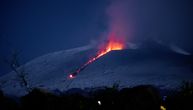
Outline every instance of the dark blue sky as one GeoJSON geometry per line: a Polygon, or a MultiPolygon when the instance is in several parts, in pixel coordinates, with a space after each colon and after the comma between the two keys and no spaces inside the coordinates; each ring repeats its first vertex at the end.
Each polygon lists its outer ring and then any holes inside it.
{"type": "MultiPolygon", "coordinates": [[[[99,11],[102,11],[103,5],[100,1],[95,2],[88,0],[77,0],[73,2],[72,0],[48,1],[50,0],[41,1],[43,0],[20,0],[14,1],[5,0],[0,2],[1,12],[1,21],[0,19],[1,27],[1,40],[5,40],[10,43],[5,45],[8,47],[18,49],[22,51],[22,53],[28,53],[34,56],[38,56],[41,54],[58,50],[71,48],[76,47],[87,44],[92,37],[95,37],[98,30],[96,30],[98,19],[102,13],[99,11]]],[[[5,41],[0,41],[3,42],[5,41]]]]}
{"type": "MultiPolygon", "coordinates": [[[[107,4],[101,0],[95,0],[97,1],[89,0],[15,0],[1,0],[0,3],[0,48],[1,58],[10,54],[11,54],[11,51],[16,50],[20,51],[20,57],[23,57],[21,62],[25,62],[31,59],[36,57],[50,52],[62,50],[82,46],[88,44],[90,40],[97,36],[99,32],[99,29],[96,29],[102,24],[98,23],[103,16],[104,6],[107,4]]],[[[1,69],[5,69],[5,67],[1,67],[1,69]]]]}
{"type": "MultiPolygon", "coordinates": [[[[5,57],[9,56],[14,49],[20,51],[21,62],[24,63],[34,58],[42,55],[48,53],[61,50],[87,45],[91,40],[96,39],[105,31],[106,24],[106,10],[111,0],[1,0],[0,3],[0,58],[1,60],[5,57]]],[[[128,0],[128,10],[126,11],[129,17],[128,21],[133,22],[131,27],[133,32],[131,37],[134,42],[138,41],[142,41],[145,39],[149,39],[149,37],[156,37],[162,40],[167,43],[174,43],[184,49],[190,52],[193,52],[192,35],[193,23],[192,21],[193,17],[193,2],[190,0],[128,0]]],[[[7,66],[1,61],[0,64],[0,75],[7,72],[9,70],[7,66]]]]}

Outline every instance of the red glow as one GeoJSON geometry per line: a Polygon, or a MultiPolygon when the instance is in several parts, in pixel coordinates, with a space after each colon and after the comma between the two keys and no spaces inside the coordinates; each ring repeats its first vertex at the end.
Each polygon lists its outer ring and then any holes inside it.
{"type": "Polygon", "coordinates": [[[69,76],[70,80],[71,79],[75,78],[75,76],[71,74],[69,76]]]}
{"type": "Polygon", "coordinates": [[[113,37],[110,37],[109,41],[107,42],[102,46],[101,47],[98,52],[96,56],[87,61],[87,62],[74,72],[74,74],[70,74],[69,77],[71,79],[75,78],[77,74],[87,67],[88,65],[101,57],[109,52],[113,50],[120,50],[124,49],[124,43],[122,41],[114,39],[113,37]]]}
{"type": "Polygon", "coordinates": [[[108,43],[107,41],[107,45],[106,43],[103,49],[102,47],[97,54],[96,57],[91,58],[86,64],[87,66],[90,62],[91,63],[99,58],[104,55],[113,50],[120,50],[124,49],[124,43],[117,40],[111,39],[110,39],[108,43]]]}

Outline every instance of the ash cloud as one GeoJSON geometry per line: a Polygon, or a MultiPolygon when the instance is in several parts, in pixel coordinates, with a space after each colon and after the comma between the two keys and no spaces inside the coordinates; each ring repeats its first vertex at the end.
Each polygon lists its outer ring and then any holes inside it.
{"type": "Polygon", "coordinates": [[[129,22],[128,15],[127,17],[128,9],[127,7],[128,1],[124,0],[120,1],[121,0],[114,0],[112,1],[111,1],[109,6],[108,7],[106,11],[108,22],[108,38],[111,37],[112,37],[119,40],[126,41],[129,36],[130,31],[129,26],[130,23],[129,22]]]}
{"type": "Polygon", "coordinates": [[[193,7],[192,9],[193,2],[186,0],[183,1],[179,0],[174,1],[170,0],[109,0],[109,3],[106,10],[107,24],[107,30],[103,36],[108,39],[110,37],[114,36],[116,39],[128,42],[132,42],[138,44],[144,43],[149,40],[153,40],[156,42],[158,41],[163,43],[163,45],[169,45],[173,44],[180,48],[181,48],[191,53],[193,53],[193,43],[192,45],[193,38],[193,34],[192,30],[193,22],[192,23],[193,15],[193,7]]]}

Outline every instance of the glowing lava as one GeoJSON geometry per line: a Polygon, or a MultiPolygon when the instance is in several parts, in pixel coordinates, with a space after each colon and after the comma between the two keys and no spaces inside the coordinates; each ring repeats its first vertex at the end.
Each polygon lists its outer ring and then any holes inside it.
{"type": "Polygon", "coordinates": [[[97,55],[89,60],[83,65],[74,72],[69,75],[68,77],[71,79],[75,78],[75,76],[83,70],[91,63],[98,59],[109,52],[113,50],[120,50],[124,49],[124,43],[118,40],[112,39],[111,39],[106,43],[105,44],[105,45],[101,47],[97,53],[97,55]]]}

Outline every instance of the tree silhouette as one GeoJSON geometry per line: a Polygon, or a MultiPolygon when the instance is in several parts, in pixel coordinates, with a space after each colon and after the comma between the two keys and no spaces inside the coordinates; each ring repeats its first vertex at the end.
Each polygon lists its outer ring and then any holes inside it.
{"type": "Polygon", "coordinates": [[[6,61],[9,65],[12,71],[14,71],[16,74],[16,79],[13,79],[19,82],[20,86],[24,88],[27,92],[30,92],[32,88],[29,83],[28,77],[28,73],[26,72],[25,67],[20,65],[19,60],[19,53],[15,51],[15,53],[14,51],[10,59],[11,60],[6,60],[6,61]]]}

